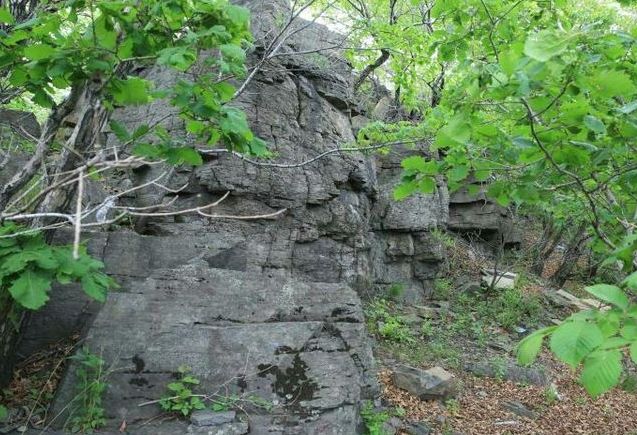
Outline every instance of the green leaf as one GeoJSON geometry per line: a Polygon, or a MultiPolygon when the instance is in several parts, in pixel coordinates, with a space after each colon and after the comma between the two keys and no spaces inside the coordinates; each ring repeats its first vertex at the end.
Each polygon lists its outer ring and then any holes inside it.
{"type": "Polygon", "coordinates": [[[175,165],[183,164],[187,164],[195,166],[201,165],[203,162],[202,158],[198,151],[192,148],[188,147],[182,147],[178,148],[173,148],[169,149],[166,153],[166,158],[168,163],[175,165]]]}
{"type": "Polygon", "coordinates": [[[627,287],[634,290],[637,290],[637,272],[634,272],[631,274],[623,280],[622,284],[627,287]]]}
{"type": "Polygon", "coordinates": [[[3,422],[7,419],[9,414],[8,410],[4,405],[0,405],[0,422],[3,422]]]}
{"type": "Polygon", "coordinates": [[[401,161],[401,165],[405,170],[409,170],[418,172],[425,171],[427,162],[422,156],[418,156],[414,155],[416,156],[411,156],[406,158],[401,161]]]}
{"type": "Polygon", "coordinates": [[[228,4],[225,10],[225,14],[236,27],[244,27],[248,26],[250,14],[249,10],[244,7],[228,4]]]}
{"type": "Polygon", "coordinates": [[[522,340],[519,344],[517,348],[517,358],[518,364],[523,365],[529,365],[533,363],[537,357],[542,345],[543,340],[545,335],[541,333],[535,332],[522,340]]]}
{"type": "Polygon", "coordinates": [[[243,49],[239,46],[234,44],[225,44],[220,46],[220,50],[223,55],[224,56],[235,61],[241,62],[245,61],[245,53],[243,49]]]}
{"type": "Polygon", "coordinates": [[[629,299],[621,289],[615,286],[606,284],[599,284],[591,286],[585,287],[586,291],[604,302],[612,304],[623,310],[627,310],[629,303],[629,299]]]}
{"type": "Polygon", "coordinates": [[[614,310],[609,311],[598,312],[597,319],[597,325],[600,329],[605,337],[611,337],[617,334],[620,328],[621,320],[619,314],[614,310]]]}
{"type": "Polygon", "coordinates": [[[47,44],[42,43],[40,44],[36,44],[25,47],[23,52],[26,57],[31,60],[40,60],[45,59],[51,57],[55,53],[55,49],[51,46],[47,44]]]}
{"type": "MultiPolygon", "coordinates": [[[[0,7],[0,23],[10,24],[14,24],[15,20],[13,16],[9,10],[5,7],[0,7]]],[[[0,420],[2,420],[1,417],[0,420]]]]}
{"type": "Polygon", "coordinates": [[[32,98],[33,102],[38,105],[45,108],[50,108],[54,107],[56,103],[53,99],[47,92],[42,89],[38,89],[34,94],[32,98]]]}
{"type": "Polygon", "coordinates": [[[87,274],[81,277],[81,282],[82,288],[87,295],[96,300],[100,302],[105,302],[107,293],[107,288],[102,281],[98,278],[97,274],[87,274]]]}
{"type": "Polygon", "coordinates": [[[418,186],[418,190],[423,193],[427,194],[431,194],[435,192],[436,186],[435,180],[431,177],[427,176],[428,177],[424,177],[419,181],[418,186]]]}
{"type": "Polygon", "coordinates": [[[464,144],[471,138],[471,126],[467,121],[466,117],[462,114],[458,114],[451,119],[449,123],[438,132],[435,143],[438,146],[443,147],[447,147],[459,144],[464,144]]]}
{"type": "Polygon", "coordinates": [[[186,71],[196,60],[196,52],[192,47],[179,46],[177,47],[167,47],[159,52],[158,64],[162,65],[166,65],[181,71],[186,71]]]}
{"type": "Polygon", "coordinates": [[[629,350],[630,356],[633,362],[637,364],[637,341],[635,341],[630,345],[629,350]]]}
{"type": "Polygon", "coordinates": [[[550,340],[550,347],[553,353],[562,361],[574,368],[591,352],[605,340],[600,329],[593,323],[582,321],[572,321],[561,324],[553,333],[550,340]]]}
{"type": "Polygon", "coordinates": [[[112,80],[112,93],[116,103],[123,105],[139,105],[148,103],[151,99],[150,91],[151,87],[151,82],[138,77],[130,77],[123,80],[112,80]]]}
{"type": "Polygon", "coordinates": [[[617,109],[620,113],[627,114],[629,114],[636,110],[637,110],[637,100],[634,101],[630,103],[628,103],[617,109]]]}
{"type": "Polygon", "coordinates": [[[35,271],[31,269],[25,269],[8,289],[14,300],[27,309],[35,310],[40,308],[45,305],[49,298],[47,294],[51,284],[51,278],[41,272],[35,271]]]}
{"type": "Polygon", "coordinates": [[[583,120],[586,127],[590,130],[598,134],[606,134],[606,128],[603,122],[597,118],[591,115],[586,115],[583,120]]]}
{"type": "Polygon", "coordinates": [[[453,182],[456,182],[464,180],[468,175],[469,173],[469,167],[465,165],[457,165],[452,168],[447,174],[448,178],[453,182]]]}
{"type": "Polygon", "coordinates": [[[111,120],[109,124],[110,124],[111,129],[116,136],[122,143],[126,142],[130,139],[130,135],[127,130],[125,126],[121,123],[115,120],[111,120]]]}
{"type": "Polygon", "coordinates": [[[412,180],[410,181],[404,182],[397,186],[394,190],[393,195],[394,199],[398,201],[403,200],[410,196],[418,190],[418,184],[416,180],[412,180]]]}
{"type": "Polygon", "coordinates": [[[622,368],[621,359],[623,354],[618,350],[603,350],[592,353],[586,358],[580,379],[584,387],[592,397],[597,397],[617,385],[621,376],[622,368]]]}
{"type": "Polygon", "coordinates": [[[637,321],[633,320],[630,322],[628,322],[622,327],[621,332],[621,336],[628,340],[637,340],[637,321]]]}
{"type": "Polygon", "coordinates": [[[597,72],[591,79],[591,84],[596,92],[602,97],[609,98],[619,96],[627,97],[633,95],[637,90],[630,76],[623,71],[611,70],[603,70],[597,72]]]}
{"type": "Polygon", "coordinates": [[[548,30],[542,30],[531,35],[527,38],[524,47],[524,55],[541,62],[545,62],[562,53],[567,49],[570,38],[564,34],[560,34],[556,31],[548,30]]]}
{"type": "Polygon", "coordinates": [[[142,124],[135,130],[131,137],[131,139],[136,140],[146,135],[150,130],[150,126],[146,124],[142,124]]]}
{"type": "Polygon", "coordinates": [[[598,349],[602,350],[609,349],[613,349],[622,348],[630,344],[630,341],[624,338],[618,337],[613,337],[606,339],[606,340],[598,349]]]}

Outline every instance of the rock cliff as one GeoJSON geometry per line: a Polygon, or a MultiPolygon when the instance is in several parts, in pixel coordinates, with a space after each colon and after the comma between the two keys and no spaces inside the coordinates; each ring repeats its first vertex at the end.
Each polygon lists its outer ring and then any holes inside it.
{"type": "MultiPolygon", "coordinates": [[[[385,156],[336,152],[306,164],[297,164],[353,141],[355,128],[372,116],[352,92],[353,73],[337,51],[327,50],[301,55],[337,43],[340,37],[319,24],[298,23],[299,31],[259,71],[236,103],[246,112],[254,132],[269,143],[278,164],[252,163],[227,153],[207,154],[202,167],[179,167],[163,179],[172,189],[184,186],[173,206],[183,208],[205,204],[231,193],[214,211],[215,215],[264,215],[285,208],[286,212],[275,219],[242,220],[209,218],[195,215],[140,220],[129,226],[88,234],[92,252],[104,260],[108,270],[122,285],[122,290],[112,293],[102,308],[87,302],[75,288],[60,289],[49,305],[33,317],[22,343],[22,354],[28,354],[47,342],[90,324],[85,344],[103,357],[113,369],[104,403],[109,421],[108,428],[114,433],[124,420],[132,434],[210,433],[184,422],[157,423],[158,405],[138,406],[161,396],[180,365],[187,364],[202,381],[199,390],[206,393],[253,394],[273,405],[270,410],[246,408],[245,429],[252,434],[351,434],[360,431],[359,406],[377,393],[373,360],[364,324],[361,299],[386,292],[391,286],[400,286],[407,302],[420,302],[429,295],[439,269],[444,263],[444,248],[431,230],[446,227],[449,219],[449,197],[442,181],[434,195],[416,195],[402,202],[392,201],[391,192],[401,175],[400,159],[427,146],[397,147],[385,156]]],[[[182,123],[160,100],[142,110],[133,107],[116,112],[116,117],[130,127],[159,120],[173,135],[189,140],[182,123]]],[[[283,9],[277,2],[245,1],[253,11],[256,44],[252,60],[257,61],[283,9]]],[[[155,166],[139,168],[109,183],[107,190],[123,190],[132,183],[149,182],[168,169],[155,166]]],[[[175,194],[151,187],[125,200],[128,205],[145,206],[174,199],[175,194]]],[[[75,390],[72,365],[56,398],[56,409],[64,416],[75,390]]],[[[177,78],[161,69],[138,72],[154,81],[157,88],[177,78]]],[[[95,201],[108,192],[95,189],[95,201]]]]}

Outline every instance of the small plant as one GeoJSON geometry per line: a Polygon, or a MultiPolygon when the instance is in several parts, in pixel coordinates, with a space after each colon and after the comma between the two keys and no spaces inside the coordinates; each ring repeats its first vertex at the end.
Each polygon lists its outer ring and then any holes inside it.
{"type": "Polygon", "coordinates": [[[544,395],[545,403],[550,406],[555,404],[559,399],[559,395],[554,385],[550,385],[544,389],[544,395]]]}
{"type": "Polygon", "coordinates": [[[390,414],[386,411],[376,411],[371,401],[367,401],[363,406],[361,410],[361,416],[365,425],[367,435],[387,435],[387,431],[383,427],[385,423],[389,420],[390,414]]]}
{"type": "Polygon", "coordinates": [[[451,248],[455,246],[455,242],[452,236],[446,232],[438,228],[434,228],[430,233],[433,238],[438,241],[446,248],[451,248]]]}
{"type": "Polygon", "coordinates": [[[365,311],[368,327],[371,332],[376,333],[387,340],[399,343],[413,343],[415,340],[414,334],[405,322],[402,317],[391,312],[391,306],[389,302],[383,299],[375,299],[369,305],[365,311]]]}
{"type": "Polygon", "coordinates": [[[415,342],[414,334],[399,316],[387,316],[379,327],[379,333],[383,338],[400,343],[411,343],[415,342]]]}
{"type": "Polygon", "coordinates": [[[448,300],[452,295],[453,285],[450,279],[446,278],[439,278],[434,281],[434,290],[433,295],[434,299],[439,300],[448,300]]]}
{"type": "Polygon", "coordinates": [[[456,416],[459,414],[460,410],[460,404],[458,400],[456,399],[449,399],[445,401],[445,407],[451,416],[456,416]]]}
{"type": "Polygon", "coordinates": [[[480,347],[484,347],[487,345],[488,335],[482,322],[476,321],[471,327],[471,333],[480,347]]]}
{"type": "Polygon", "coordinates": [[[630,393],[637,393],[637,375],[633,374],[628,374],[625,378],[620,385],[622,390],[623,390],[630,393]]]}
{"type": "Polygon", "coordinates": [[[508,371],[508,366],[506,358],[501,357],[497,357],[492,360],[492,365],[494,372],[495,378],[501,381],[505,379],[508,371]]]}
{"type": "MultiPolygon", "coordinates": [[[[193,393],[192,388],[200,383],[199,379],[189,374],[191,370],[188,366],[180,366],[178,369],[178,380],[167,385],[167,394],[160,400],[159,404],[162,409],[166,411],[179,413],[185,417],[189,416],[193,411],[198,410],[205,409],[206,405],[200,396],[193,393]]],[[[227,410],[225,403],[220,401],[218,405],[222,407],[219,410],[227,410]]]]}
{"type": "Polygon", "coordinates": [[[429,337],[433,335],[434,333],[434,327],[431,320],[427,319],[422,322],[421,326],[420,331],[423,337],[429,337]]]}
{"type": "Polygon", "coordinates": [[[102,397],[107,387],[105,368],[105,363],[103,359],[96,355],[90,352],[88,348],[84,347],[75,355],[70,358],[79,365],[75,372],[77,380],[77,393],[73,402],[75,405],[67,422],[70,426],[73,433],[91,433],[95,430],[105,425],[106,421],[105,414],[102,404],[102,397]]]}
{"type": "Polygon", "coordinates": [[[405,289],[404,284],[400,283],[394,283],[389,287],[388,292],[390,298],[395,300],[401,297],[404,292],[405,289]]]}
{"type": "Polygon", "coordinates": [[[587,405],[588,402],[587,397],[583,396],[579,396],[575,398],[575,403],[579,406],[583,406],[587,405]]]}

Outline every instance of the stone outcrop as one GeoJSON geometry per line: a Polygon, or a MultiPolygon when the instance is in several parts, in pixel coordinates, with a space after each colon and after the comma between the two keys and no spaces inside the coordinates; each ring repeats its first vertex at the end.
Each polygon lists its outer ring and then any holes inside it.
{"type": "Polygon", "coordinates": [[[510,211],[487,198],[484,185],[476,184],[472,186],[478,193],[469,192],[469,185],[461,188],[450,195],[449,202],[449,210],[448,229],[463,234],[468,234],[475,238],[488,242],[492,249],[498,249],[498,246],[515,246],[521,243],[521,235],[516,229],[512,215],[510,211]]]}
{"type": "MultiPolygon", "coordinates": [[[[390,287],[400,283],[406,300],[417,303],[427,297],[445,257],[442,244],[430,231],[447,225],[449,217],[447,188],[441,180],[434,195],[416,195],[400,203],[392,200],[391,191],[400,178],[400,161],[405,155],[426,151],[427,145],[395,148],[386,156],[336,152],[304,165],[293,165],[353,141],[355,129],[372,117],[352,92],[353,74],[336,51],[321,51],[305,57],[297,53],[332,45],[341,37],[314,23],[286,42],[279,53],[258,72],[237,103],[245,111],[255,133],[269,143],[278,163],[291,164],[287,168],[251,163],[227,153],[206,154],[202,167],[178,167],[161,181],[175,189],[187,186],[177,195],[152,187],[120,201],[125,205],[146,206],[175,199],[173,207],[184,208],[211,203],[229,192],[229,197],[213,210],[216,215],[260,215],[286,209],[278,218],[251,220],[213,219],[195,215],[138,220],[129,227],[87,234],[91,252],[104,260],[108,271],[123,287],[112,293],[102,308],[86,299],[76,287],[60,288],[45,309],[34,316],[23,340],[22,353],[26,355],[47,343],[90,324],[85,343],[113,368],[104,402],[108,420],[107,433],[115,433],[124,420],[131,434],[209,433],[184,421],[148,424],[160,412],[157,405],[139,405],[160,398],[180,365],[188,365],[202,382],[197,390],[209,394],[255,395],[273,405],[269,411],[246,404],[246,415],[238,415],[227,431],[248,429],[250,434],[360,434],[359,404],[377,393],[372,356],[363,321],[361,298],[382,294],[390,287]]],[[[147,107],[122,109],[114,115],[132,130],[141,123],[160,122],[172,135],[190,141],[182,123],[165,102],[158,101],[147,107]]],[[[281,10],[279,2],[250,0],[257,42],[253,60],[260,55],[281,10]]],[[[109,193],[158,178],[168,167],[141,167],[90,191],[92,203],[98,203],[109,193]]],[[[75,394],[74,365],[70,367],[60,389],[52,415],[62,414],[54,426],[63,427],[63,417],[75,394]]],[[[161,88],[176,79],[173,73],[158,69],[139,72],[161,88]]]]}
{"type": "MultiPolygon", "coordinates": [[[[228,154],[206,155],[202,167],[178,167],[162,181],[172,188],[184,187],[173,206],[181,208],[207,204],[231,193],[213,212],[226,215],[266,214],[283,208],[287,211],[278,218],[249,221],[183,216],[139,220],[130,227],[86,234],[91,252],[104,260],[108,271],[122,286],[101,308],[83,297],[77,288],[61,288],[48,306],[34,317],[22,343],[22,354],[29,354],[46,342],[90,324],[84,343],[113,367],[104,401],[109,431],[116,431],[124,420],[131,434],[207,433],[206,429],[181,420],[159,425],[148,423],[161,412],[157,404],[138,406],[160,398],[180,365],[187,365],[202,382],[196,389],[205,394],[254,395],[273,406],[267,410],[241,402],[248,415],[239,414],[228,430],[248,427],[251,434],[351,434],[361,432],[360,403],[377,395],[373,358],[365,329],[361,301],[399,283],[405,289],[404,298],[421,302],[430,290],[438,268],[444,260],[444,249],[429,231],[446,225],[448,199],[443,182],[435,195],[419,195],[399,204],[391,199],[391,190],[400,177],[400,160],[412,150],[398,148],[381,158],[361,153],[334,153],[308,164],[286,168],[251,163],[228,154]],[[84,316],[68,316],[69,312],[82,312],[84,316]]],[[[353,74],[335,51],[308,57],[294,53],[331,44],[337,36],[320,25],[311,25],[286,43],[281,52],[257,74],[237,103],[246,112],[254,132],[269,143],[278,163],[302,163],[323,152],[354,141],[353,116],[361,123],[368,117],[352,93],[353,74]]],[[[122,109],[114,115],[132,130],[141,123],[160,121],[171,134],[189,140],[182,123],[161,100],[147,107],[122,109]]],[[[140,167],[89,192],[91,201],[98,204],[106,195],[156,178],[169,168],[140,167]]],[[[75,365],[71,365],[58,393],[52,415],[61,415],[52,425],[61,430],[76,391],[75,365]]],[[[276,18],[275,2],[252,2],[256,36],[261,44],[276,18]]],[[[173,194],[150,187],[136,196],[120,199],[126,205],[145,206],[175,199],[173,194]]],[[[177,78],[165,70],[140,71],[160,88],[177,78]]],[[[254,56],[258,56],[263,45],[257,44],[254,56]]]]}
{"type": "MultiPolygon", "coordinates": [[[[357,412],[359,400],[373,397],[375,385],[371,351],[365,340],[363,317],[358,295],[344,284],[306,283],[291,279],[273,278],[232,270],[211,268],[202,260],[174,269],[159,269],[128,292],[113,293],[93,323],[85,343],[113,367],[104,403],[112,428],[126,421],[131,429],[157,415],[158,406],[138,406],[143,402],[152,401],[166,394],[166,384],[173,382],[177,367],[186,364],[201,381],[195,390],[202,394],[234,395],[244,398],[240,405],[249,412],[251,433],[355,433],[359,422],[357,412]],[[252,395],[272,406],[268,411],[250,407],[252,395]]],[[[58,393],[57,404],[70,404],[76,392],[76,386],[71,372],[58,393]]],[[[186,433],[188,422],[183,422],[183,432],[155,427],[154,434],[186,433]]]]}
{"type": "Polygon", "coordinates": [[[444,400],[454,397],[458,394],[458,384],[453,375],[440,367],[435,367],[425,370],[403,365],[397,366],[392,374],[392,382],[399,388],[403,389],[424,400],[429,400],[433,399],[444,400]]]}

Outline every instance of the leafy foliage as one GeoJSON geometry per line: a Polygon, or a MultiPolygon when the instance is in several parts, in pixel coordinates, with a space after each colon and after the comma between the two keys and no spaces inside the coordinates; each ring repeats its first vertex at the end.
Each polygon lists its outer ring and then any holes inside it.
{"type": "Polygon", "coordinates": [[[373,403],[368,401],[363,406],[360,411],[364,424],[365,424],[366,434],[371,435],[386,435],[387,431],[384,429],[384,425],[390,418],[390,414],[385,411],[379,412],[374,409],[373,403]]]}
{"type": "MultiPolygon", "coordinates": [[[[413,121],[371,124],[359,132],[359,143],[401,141],[408,143],[432,139],[427,154],[408,157],[402,161],[403,179],[393,192],[397,201],[415,194],[432,194],[443,176],[452,192],[472,180],[474,191],[481,188],[499,205],[541,210],[561,221],[584,225],[585,235],[594,254],[609,257],[605,264],[620,263],[628,273],[635,265],[637,214],[637,166],[634,158],[637,148],[637,65],[635,11],[610,7],[604,2],[564,0],[556,1],[439,0],[432,2],[399,0],[361,2],[339,1],[336,16],[353,23],[353,47],[362,46],[369,50],[350,50],[351,61],[362,70],[371,65],[380,81],[391,84],[402,103],[412,111],[413,121]],[[374,62],[380,49],[391,53],[383,67],[374,62]]],[[[614,307],[607,311],[596,311],[570,318],[557,328],[541,330],[524,339],[519,348],[520,362],[532,362],[546,336],[550,336],[550,348],[560,359],[574,366],[583,365],[582,382],[592,395],[598,395],[617,383],[621,369],[620,349],[637,350],[629,337],[634,327],[629,296],[616,285],[604,284],[588,288],[589,293],[614,307]]]]}
{"type": "Polygon", "coordinates": [[[414,334],[404,320],[402,316],[394,314],[390,311],[390,303],[383,299],[374,299],[366,309],[366,316],[370,331],[377,333],[384,339],[398,343],[414,343],[415,339],[414,334]]]}
{"type": "MultiPolygon", "coordinates": [[[[253,135],[242,112],[226,105],[233,97],[235,90],[227,79],[244,75],[245,51],[251,38],[248,9],[222,1],[147,0],[143,1],[121,0],[105,2],[64,1],[57,3],[53,14],[43,6],[32,19],[16,24],[10,19],[0,46],[0,70],[7,79],[8,85],[27,91],[36,105],[54,107],[56,90],[80,86],[89,81],[102,83],[100,91],[107,106],[142,105],[164,97],[176,108],[191,134],[200,142],[212,145],[221,140],[229,147],[242,152],[265,153],[265,144],[253,135]],[[195,81],[182,76],[174,85],[160,91],[153,89],[152,81],[123,73],[132,63],[163,66],[183,72],[198,68],[195,81]],[[218,48],[218,56],[207,55],[203,61],[201,54],[218,48]]],[[[136,149],[139,154],[154,158],[166,158],[172,163],[200,163],[185,149],[170,151],[176,144],[165,135],[157,146],[142,141],[136,149]]],[[[118,137],[127,136],[120,125],[118,137]]]]}
{"type": "Polygon", "coordinates": [[[82,348],[78,353],[70,358],[75,361],[78,366],[75,372],[77,381],[76,386],[77,394],[73,400],[69,420],[70,430],[74,433],[90,433],[106,424],[106,419],[105,412],[102,406],[102,397],[108,385],[106,379],[105,363],[103,359],[96,355],[90,352],[89,348],[82,348]]]}
{"type": "Polygon", "coordinates": [[[199,379],[189,374],[190,368],[182,365],[178,370],[179,379],[167,385],[167,394],[160,400],[159,404],[162,409],[166,411],[175,412],[185,417],[189,416],[193,411],[198,410],[205,409],[206,406],[202,398],[194,394],[192,389],[200,383],[199,379]]]}
{"type": "MultiPolygon", "coordinates": [[[[189,134],[187,139],[175,138],[160,123],[139,125],[134,131],[112,119],[110,123],[113,133],[127,151],[147,159],[163,160],[172,165],[199,165],[203,161],[193,143],[211,147],[220,143],[232,150],[259,155],[267,153],[265,143],[253,134],[242,111],[229,105],[237,92],[229,81],[245,75],[245,51],[250,47],[249,10],[224,0],[197,1],[181,0],[122,0],[98,2],[63,0],[51,5],[47,2],[33,2],[29,14],[12,17],[12,9],[0,8],[0,20],[4,23],[0,35],[0,86],[3,104],[24,104],[24,98],[30,96],[33,105],[52,110],[45,125],[60,125],[56,110],[67,104],[82,104],[73,100],[73,95],[93,93],[109,117],[113,109],[122,106],[144,105],[164,100],[183,121],[189,134]],[[133,67],[170,68],[182,73],[174,83],[155,89],[151,80],[131,74],[133,67]],[[69,95],[60,102],[60,94],[69,95]]],[[[51,284],[55,280],[61,283],[80,282],[87,295],[101,301],[105,300],[106,290],[115,283],[100,272],[103,264],[90,258],[83,249],[79,259],[72,259],[68,248],[48,246],[40,235],[34,233],[15,236],[25,229],[6,223],[0,230],[0,289],[25,308],[38,309],[46,303],[51,284]]],[[[28,207],[34,211],[45,197],[41,196],[28,207]]],[[[87,144],[86,155],[94,155],[99,151],[87,144]]],[[[59,136],[55,130],[45,140],[59,136]]],[[[0,210],[3,216],[11,216],[8,210],[0,210]]],[[[0,188],[0,198],[6,193],[0,188]]],[[[3,206],[8,198],[1,198],[3,206]]]]}
{"type": "Polygon", "coordinates": [[[609,303],[612,307],[606,310],[592,310],[576,313],[568,318],[559,326],[541,329],[528,336],[518,345],[518,361],[522,364],[529,364],[533,362],[540,350],[543,339],[550,334],[550,348],[557,357],[574,368],[582,364],[581,381],[588,392],[593,396],[597,396],[605,392],[619,383],[622,370],[623,351],[627,351],[632,361],[637,363],[637,304],[629,302],[625,290],[633,291],[637,290],[632,279],[626,279],[624,289],[609,285],[596,285],[585,288],[588,292],[603,302],[609,303]]]}
{"type": "Polygon", "coordinates": [[[51,246],[46,243],[42,234],[38,232],[25,232],[25,228],[6,222],[0,229],[0,237],[11,235],[11,237],[0,238],[0,291],[7,292],[21,307],[33,310],[38,309],[45,305],[49,298],[49,291],[54,281],[64,284],[79,282],[86,294],[92,298],[101,302],[105,300],[108,289],[116,287],[115,282],[102,272],[104,264],[92,258],[86,252],[86,248],[81,248],[79,259],[73,259],[72,247],[63,246],[51,246]],[[24,233],[16,236],[12,236],[20,232],[24,233]]]}
{"type": "Polygon", "coordinates": [[[247,403],[257,408],[268,410],[272,409],[272,404],[266,400],[254,395],[246,395],[246,396],[213,394],[209,395],[201,394],[195,394],[193,390],[200,384],[199,379],[192,375],[189,367],[181,365],[178,369],[178,380],[167,385],[167,393],[159,400],[159,405],[163,410],[176,413],[184,417],[188,417],[193,411],[204,409],[208,407],[215,412],[227,411],[236,408],[240,408],[241,403],[247,403]]]}

